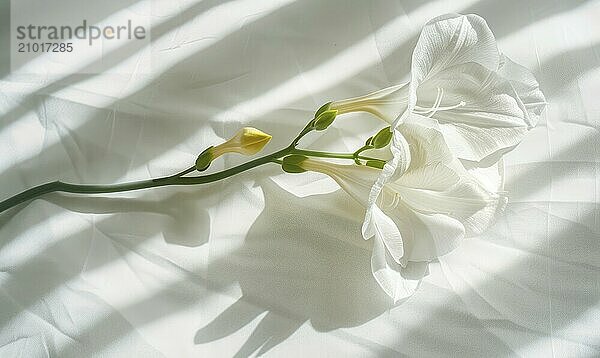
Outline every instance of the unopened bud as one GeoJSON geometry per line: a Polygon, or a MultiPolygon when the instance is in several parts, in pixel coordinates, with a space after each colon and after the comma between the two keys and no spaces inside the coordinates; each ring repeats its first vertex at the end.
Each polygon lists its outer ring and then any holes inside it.
{"type": "Polygon", "coordinates": [[[304,160],[308,159],[306,156],[293,154],[288,156],[284,157],[282,161],[282,168],[285,172],[290,173],[302,173],[306,171],[306,170],[301,167],[300,165],[304,160]]]}
{"type": "Polygon", "coordinates": [[[390,127],[386,127],[381,130],[374,136],[372,141],[372,145],[375,149],[379,149],[384,147],[388,145],[390,142],[392,138],[392,132],[390,131],[390,127]]]}
{"type": "Polygon", "coordinates": [[[221,155],[222,153],[235,152],[245,155],[252,155],[261,151],[267,143],[271,140],[272,136],[252,127],[244,127],[237,132],[233,137],[226,142],[215,147],[215,154],[221,155]]]}
{"type": "Polygon", "coordinates": [[[330,126],[332,124],[336,117],[338,112],[337,110],[324,110],[314,121],[314,128],[318,131],[324,130],[330,126]]]}
{"type": "Polygon", "coordinates": [[[383,169],[385,162],[384,161],[376,160],[369,160],[366,163],[365,162],[366,166],[372,167],[378,169],[383,169]]]}
{"type": "Polygon", "coordinates": [[[262,150],[271,139],[272,136],[252,127],[244,127],[237,132],[234,136],[227,141],[219,145],[212,147],[210,147],[201,153],[196,160],[196,168],[199,172],[207,169],[212,161],[224,154],[227,153],[233,152],[245,155],[252,155],[257,153],[262,150]]]}
{"type": "Polygon", "coordinates": [[[214,159],[210,149],[214,148],[211,146],[202,152],[197,158],[195,166],[197,171],[203,171],[207,169],[210,165],[213,159],[214,159]]]}
{"type": "Polygon", "coordinates": [[[315,119],[319,117],[322,113],[330,109],[331,105],[332,102],[328,102],[320,107],[316,112],[314,117],[315,119]]]}

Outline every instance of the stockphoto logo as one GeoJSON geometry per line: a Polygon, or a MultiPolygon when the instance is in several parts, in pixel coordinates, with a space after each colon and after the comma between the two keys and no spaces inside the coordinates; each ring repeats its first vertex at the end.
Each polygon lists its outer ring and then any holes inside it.
{"type": "Polygon", "coordinates": [[[61,0],[59,3],[45,0],[11,0],[11,73],[17,74],[63,75],[78,73],[116,73],[130,75],[134,73],[150,73],[150,33],[151,15],[150,0],[131,1],[127,7],[122,0],[105,0],[101,2],[85,0],[61,0]]]}
{"type": "Polygon", "coordinates": [[[134,39],[141,40],[145,39],[147,34],[144,26],[134,26],[132,20],[127,20],[127,24],[114,26],[108,25],[101,27],[92,25],[88,25],[88,21],[84,19],[81,25],[74,28],[71,26],[43,26],[30,24],[26,26],[21,25],[16,27],[17,35],[17,40],[24,40],[55,41],[59,40],[63,42],[74,39],[86,39],[91,47],[94,41],[102,39],[109,40],[118,40],[125,39],[130,40],[134,39]]]}

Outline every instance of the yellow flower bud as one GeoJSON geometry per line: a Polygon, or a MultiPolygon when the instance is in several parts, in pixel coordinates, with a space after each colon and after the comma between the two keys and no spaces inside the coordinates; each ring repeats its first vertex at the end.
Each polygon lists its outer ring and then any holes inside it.
{"type": "Polygon", "coordinates": [[[244,127],[237,132],[236,135],[227,141],[210,149],[214,159],[225,153],[234,152],[246,155],[252,155],[261,151],[267,143],[271,140],[272,136],[252,127],[244,127]]]}
{"type": "Polygon", "coordinates": [[[244,127],[237,132],[234,136],[227,141],[219,145],[208,148],[199,155],[196,161],[196,169],[199,171],[204,171],[209,167],[212,161],[226,153],[234,152],[246,155],[252,155],[257,153],[262,150],[267,143],[271,140],[272,136],[252,127],[244,127]]]}

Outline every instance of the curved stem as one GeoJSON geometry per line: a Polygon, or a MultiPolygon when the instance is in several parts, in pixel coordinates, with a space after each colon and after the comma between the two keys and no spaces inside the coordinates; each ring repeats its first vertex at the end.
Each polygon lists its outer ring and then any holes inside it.
{"type": "Polygon", "coordinates": [[[58,181],[47,183],[31,188],[5,200],[0,203],[0,213],[20,204],[46,194],[54,192],[62,192],[80,194],[96,194],[122,192],[157,187],[176,185],[190,185],[205,184],[224,179],[266,163],[275,163],[282,164],[281,158],[289,154],[297,154],[317,157],[347,159],[353,160],[359,164],[359,159],[368,160],[377,160],[372,158],[365,157],[358,155],[368,146],[364,147],[353,153],[335,153],[296,149],[298,143],[302,137],[314,130],[311,120],[294,139],[289,146],[276,152],[219,172],[202,176],[186,177],[184,176],[196,170],[195,166],[173,175],[160,178],[118,184],[102,185],[74,184],[58,181]]]}
{"type": "MultiPolygon", "coordinates": [[[[292,148],[288,147],[275,153],[265,156],[256,159],[232,168],[217,173],[194,177],[169,176],[161,178],[131,182],[127,183],[106,185],[72,184],[59,181],[51,182],[34,187],[12,197],[0,202],[0,213],[22,203],[52,192],[62,192],[80,194],[93,194],[110,193],[130,191],[163,186],[180,185],[188,185],[205,184],[224,179],[250,169],[273,161],[291,152],[292,148]]],[[[191,168],[179,174],[192,172],[191,168]]]]}
{"type": "Polygon", "coordinates": [[[354,153],[355,157],[359,157],[359,154],[366,150],[371,149],[372,149],[372,146],[368,145],[364,145],[364,146],[360,148],[356,151],[354,153]]]}
{"type": "Polygon", "coordinates": [[[292,148],[286,146],[286,148],[271,154],[253,160],[217,173],[202,176],[190,177],[166,178],[167,184],[162,184],[160,179],[155,179],[153,180],[160,183],[163,185],[189,185],[204,184],[224,179],[258,166],[272,162],[292,152],[292,148]]]}
{"type": "Polygon", "coordinates": [[[171,176],[172,177],[181,177],[195,171],[196,169],[196,167],[194,166],[183,171],[171,176]]]}
{"type": "Polygon", "coordinates": [[[312,121],[308,123],[292,142],[290,145],[290,147],[294,147],[295,148],[301,139],[303,137],[307,134],[313,131],[312,125],[312,121]]]}
{"type": "Polygon", "coordinates": [[[313,118],[313,119],[309,121],[298,135],[294,138],[292,142],[289,146],[288,148],[295,148],[298,144],[302,137],[316,129],[314,127],[314,122],[316,118],[313,118]]]}
{"type": "Polygon", "coordinates": [[[311,120],[294,139],[291,145],[277,152],[256,159],[232,168],[216,173],[202,176],[190,177],[183,177],[197,169],[195,167],[191,167],[174,175],[153,179],[120,184],[102,185],[71,184],[58,181],[47,183],[31,188],[5,200],[0,203],[0,213],[1,213],[15,206],[43,195],[54,192],[62,192],[80,194],[89,194],[112,193],[137,190],[156,187],[175,185],[188,185],[205,184],[224,179],[255,167],[271,162],[281,163],[277,160],[292,152],[299,141],[302,137],[313,130],[311,120]]]}

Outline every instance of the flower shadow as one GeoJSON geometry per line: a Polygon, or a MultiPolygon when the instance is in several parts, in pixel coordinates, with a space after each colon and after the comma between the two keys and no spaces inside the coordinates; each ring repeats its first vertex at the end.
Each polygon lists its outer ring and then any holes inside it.
{"type": "MultiPolygon", "coordinates": [[[[238,283],[243,296],[211,322],[197,331],[194,342],[198,344],[204,344],[227,336],[248,324],[261,314],[267,312],[238,353],[239,356],[248,356],[261,347],[260,353],[264,353],[294,333],[298,327],[308,321],[317,331],[329,331],[343,327],[353,327],[364,323],[384,313],[392,306],[392,302],[379,288],[371,273],[370,264],[371,253],[363,240],[359,233],[361,213],[346,195],[340,191],[301,199],[293,202],[294,210],[289,210],[290,194],[266,179],[261,185],[265,196],[265,208],[256,220],[238,249],[209,265],[209,279],[215,282],[238,283]],[[347,212],[344,216],[336,215],[337,210],[347,212]]],[[[219,241],[210,243],[218,249],[219,241]]]]}
{"type": "Polygon", "coordinates": [[[151,199],[142,198],[138,199],[126,198],[93,197],[85,198],[74,196],[53,194],[47,197],[49,201],[61,207],[65,207],[72,211],[87,214],[119,214],[111,216],[107,223],[102,222],[101,226],[119,232],[121,227],[128,227],[132,236],[138,236],[149,237],[159,232],[166,242],[179,246],[196,247],[205,244],[208,240],[211,227],[210,216],[207,208],[215,205],[222,197],[208,188],[204,188],[193,190],[178,188],[175,194],[172,189],[167,195],[157,194],[151,199]]]}

